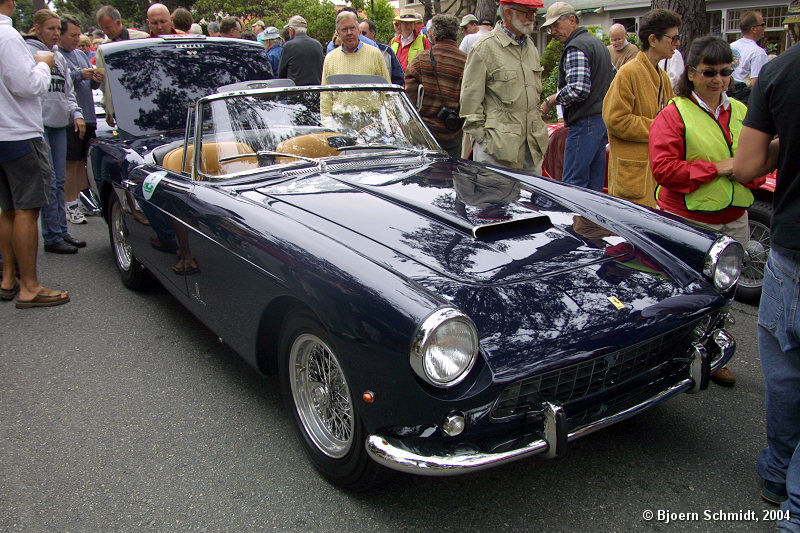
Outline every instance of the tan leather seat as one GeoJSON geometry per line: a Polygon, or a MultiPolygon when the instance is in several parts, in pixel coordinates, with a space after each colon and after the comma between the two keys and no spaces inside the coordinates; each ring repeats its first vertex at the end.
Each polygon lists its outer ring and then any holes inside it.
{"type": "MultiPolygon", "coordinates": [[[[276,146],[275,151],[281,153],[294,154],[311,158],[319,158],[337,155],[341,152],[328,144],[328,138],[334,136],[343,136],[338,132],[321,132],[301,135],[289,138],[283,141],[276,146]]],[[[296,160],[296,158],[290,157],[283,157],[277,156],[276,163],[288,163],[296,160]]]]}
{"type": "MultiPolygon", "coordinates": [[[[202,144],[200,173],[215,176],[233,173],[251,169],[258,168],[258,161],[256,156],[244,157],[230,161],[220,162],[220,158],[241,154],[253,153],[255,151],[250,146],[244,143],[233,141],[224,141],[216,143],[212,142],[202,144]]],[[[162,167],[175,172],[181,172],[184,148],[180,147],[167,153],[163,160],[162,167]]],[[[193,146],[189,146],[187,153],[186,172],[191,174],[193,161],[193,146]]]]}

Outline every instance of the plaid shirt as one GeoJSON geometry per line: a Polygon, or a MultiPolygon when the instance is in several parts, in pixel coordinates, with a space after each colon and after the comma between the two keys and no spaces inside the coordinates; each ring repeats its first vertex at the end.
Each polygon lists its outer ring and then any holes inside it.
{"type": "Polygon", "coordinates": [[[513,41],[517,43],[517,44],[522,47],[526,45],[528,35],[524,34],[518,37],[501,23],[501,26],[504,31],[509,37],[513,41]]]}
{"type": "Polygon", "coordinates": [[[568,50],[565,60],[565,86],[559,90],[556,96],[556,102],[564,107],[568,107],[584,100],[589,96],[591,88],[591,75],[589,62],[585,54],[581,51],[573,47],[568,50]]]}

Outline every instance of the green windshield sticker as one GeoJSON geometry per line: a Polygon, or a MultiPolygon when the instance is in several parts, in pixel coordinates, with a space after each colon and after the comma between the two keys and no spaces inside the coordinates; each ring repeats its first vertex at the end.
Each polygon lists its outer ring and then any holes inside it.
{"type": "Polygon", "coordinates": [[[143,194],[145,200],[150,200],[157,186],[161,179],[165,177],[167,173],[166,171],[157,171],[159,172],[154,172],[148,175],[145,179],[142,186],[143,194]]]}

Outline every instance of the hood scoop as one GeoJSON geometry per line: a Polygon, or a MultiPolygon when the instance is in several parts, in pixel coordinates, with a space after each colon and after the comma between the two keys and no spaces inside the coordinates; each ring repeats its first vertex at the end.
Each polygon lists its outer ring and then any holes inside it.
{"type": "Polygon", "coordinates": [[[472,235],[477,239],[486,242],[491,242],[534,233],[541,233],[553,227],[550,217],[544,214],[532,214],[529,216],[488,223],[483,225],[473,226],[471,230],[472,235]]]}
{"type": "Polygon", "coordinates": [[[343,179],[339,176],[334,176],[337,181],[433,219],[483,242],[492,242],[524,235],[543,232],[553,227],[550,217],[538,211],[527,210],[523,213],[509,211],[505,205],[490,205],[470,216],[463,205],[454,209],[438,209],[427,202],[415,200],[413,196],[404,194],[402,190],[396,190],[390,187],[369,185],[365,183],[343,179]]]}

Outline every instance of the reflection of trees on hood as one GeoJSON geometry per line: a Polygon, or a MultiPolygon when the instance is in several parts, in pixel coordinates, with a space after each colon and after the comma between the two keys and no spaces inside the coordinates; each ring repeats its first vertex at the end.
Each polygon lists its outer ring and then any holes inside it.
{"type": "Polygon", "coordinates": [[[133,123],[143,130],[157,130],[161,131],[176,130],[182,129],[186,115],[186,107],[179,107],[174,105],[174,102],[179,101],[187,102],[189,98],[186,91],[173,88],[165,88],[153,97],[152,101],[156,109],[149,110],[139,109],[139,114],[138,118],[134,118],[133,123]]]}
{"type": "Polygon", "coordinates": [[[410,248],[422,248],[430,255],[436,258],[454,274],[463,274],[472,271],[475,267],[475,262],[472,256],[478,253],[481,249],[488,248],[485,244],[476,241],[470,236],[448,229],[443,231],[442,227],[433,223],[425,227],[421,227],[415,231],[403,234],[402,242],[410,248]]]}
{"type": "Polygon", "coordinates": [[[634,270],[625,282],[618,285],[609,284],[597,277],[597,266],[588,266],[558,276],[512,284],[482,285],[463,284],[445,277],[429,278],[422,283],[425,287],[442,295],[470,316],[478,327],[482,347],[494,355],[492,367],[496,375],[514,371],[525,361],[551,359],[577,350],[589,350],[603,347],[608,341],[606,334],[617,331],[621,338],[628,334],[633,338],[658,318],[643,317],[630,309],[620,311],[613,308],[607,297],[615,296],[625,303],[647,307],[677,294],[674,282],[634,270]]]}

